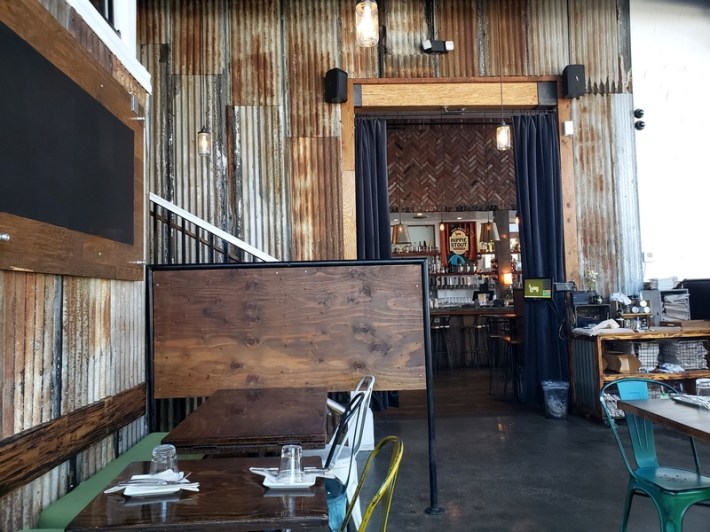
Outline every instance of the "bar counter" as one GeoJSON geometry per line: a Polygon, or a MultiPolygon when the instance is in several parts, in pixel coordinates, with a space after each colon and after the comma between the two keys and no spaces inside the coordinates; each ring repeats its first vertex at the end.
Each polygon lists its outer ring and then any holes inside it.
{"type": "Polygon", "coordinates": [[[479,319],[484,318],[489,322],[497,322],[501,320],[514,320],[518,318],[512,305],[498,307],[492,306],[472,306],[446,307],[430,309],[430,326],[442,321],[448,323],[449,327],[446,332],[447,340],[448,357],[444,357],[441,353],[437,353],[436,340],[432,329],[433,352],[435,367],[440,368],[475,367],[475,363],[466,355],[471,353],[471,337],[467,338],[466,329],[472,327],[479,319]]]}
{"type": "Polygon", "coordinates": [[[513,305],[501,306],[502,307],[488,306],[472,306],[445,307],[430,309],[430,316],[475,316],[488,315],[500,317],[512,318],[516,317],[513,305]]]}

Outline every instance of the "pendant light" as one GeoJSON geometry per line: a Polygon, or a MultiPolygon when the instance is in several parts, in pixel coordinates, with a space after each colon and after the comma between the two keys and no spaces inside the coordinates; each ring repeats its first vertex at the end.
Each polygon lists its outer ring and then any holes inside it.
{"type": "Polygon", "coordinates": [[[498,41],[499,45],[498,50],[499,65],[500,87],[501,118],[501,122],[496,131],[496,146],[499,151],[506,151],[512,149],[512,138],[511,127],[505,123],[503,116],[503,82],[502,59],[502,42],[500,30],[500,12],[497,19],[498,35],[498,41]]]}
{"type": "Polygon", "coordinates": [[[411,240],[407,224],[400,222],[392,227],[392,244],[407,244],[411,243],[411,240]]]}
{"type": "Polygon", "coordinates": [[[360,0],[356,5],[356,36],[357,44],[362,47],[373,47],[377,45],[379,38],[378,8],[376,1],[372,0],[360,0]]]}
{"type": "Polygon", "coordinates": [[[211,134],[206,125],[207,116],[203,107],[206,90],[206,74],[204,66],[207,60],[203,61],[206,57],[206,40],[204,37],[203,25],[207,23],[204,10],[200,20],[200,52],[199,59],[200,89],[200,113],[203,121],[203,125],[197,134],[197,152],[200,157],[208,157],[212,151],[212,139],[211,134]]]}

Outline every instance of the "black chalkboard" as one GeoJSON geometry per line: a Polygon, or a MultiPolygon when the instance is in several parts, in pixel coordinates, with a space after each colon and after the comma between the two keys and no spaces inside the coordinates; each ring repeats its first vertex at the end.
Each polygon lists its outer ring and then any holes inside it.
{"type": "Polygon", "coordinates": [[[123,243],[132,245],[134,233],[134,134],[132,130],[4,24],[0,23],[0,121],[0,211],[123,243]]]}

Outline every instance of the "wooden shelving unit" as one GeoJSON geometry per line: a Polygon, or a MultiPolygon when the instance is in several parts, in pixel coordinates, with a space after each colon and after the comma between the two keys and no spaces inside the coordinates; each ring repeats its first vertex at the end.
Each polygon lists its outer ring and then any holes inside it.
{"type": "Polygon", "coordinates": [[[670,340],[688,341],[699,340],[710,340],[710,328],[680,330],[673,328],[666,331],[662,328],[644,332],[628,333],[604,333],[593,336],[573,333],[570,342],[570,366],[572,390],[572,402],[576,412],[601,418],[601,408],[599,402],[599,393],[605,383],[628,377],[637,377],[663,381],[693,381],[698,378],[710,378],[710,369],[691,369],[676,373],[653,372],[647,373],[613,373],[603,371],[602,359],[606,349],[606,344],[610,342],[648,342],[670,340]]]}

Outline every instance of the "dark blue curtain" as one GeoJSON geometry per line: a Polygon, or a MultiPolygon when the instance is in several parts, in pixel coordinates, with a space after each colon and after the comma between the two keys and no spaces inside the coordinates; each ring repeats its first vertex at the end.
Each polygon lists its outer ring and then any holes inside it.
{"type": "Polygon", "coordinates": [[[356,118],[356,195],[358,260],[375,259],[391,259],[388,188],[387,171],[387,138],[386,121],[380,119],[356,118]]]}
{"type": "MultiPolygon", "coordinates": [[[[387,132],[385,119],[356,118],[356,199],[358,260],[391,259],[387,161],[387,132]]],[[[373,410],[383,410],[390,406],[399,406],[398,391],[372,393],[372,406],[373,410]]]]}
{"type": "MultiPolygon", "coordinates": [[[[559,143],[556,117],[551,114],[513,117],[514,133],[515,164],[520,235],[524,276],[528,278],[551,278],[555,283],[564,281],[564,256],[559,143]]],[[[525,300],[525,402],[542,404],[543,396],[540,383],[544,380],[569,380],[569,369],[566,342],[562,337],[562,321],[564,302],[561,294],[555,294],[553,300],[525,300]]]]}

